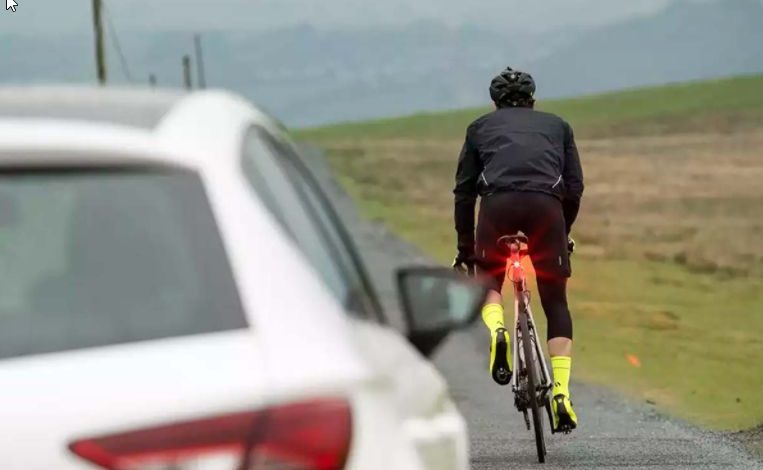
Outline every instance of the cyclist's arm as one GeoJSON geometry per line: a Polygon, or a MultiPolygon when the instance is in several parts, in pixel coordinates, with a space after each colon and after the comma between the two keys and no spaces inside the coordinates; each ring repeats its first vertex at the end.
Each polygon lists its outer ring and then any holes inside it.
{"type": "Polygon", "coordinates": [[[467,132],[466,138],[460,154],[456,173],[454,193],[455,197],[455,208],[454,212],[455,226],[458,237],[458,252],[473,255],[475,238],[475,206],[478,193],[477,187],[479,176],[483,168],[476,150],[470,140],[471,127],[467,132]]]}
{"type": "Polygon", "coordinates": [[[565,123],[565,160],[563,174],[563,179],[565,183],[566,192],[563,202],[563,210],[566,223],[567,234],[569,234],[572,226],[577,217],[584,188],[582,168],[572,129],[569,124],[565,123]]]}

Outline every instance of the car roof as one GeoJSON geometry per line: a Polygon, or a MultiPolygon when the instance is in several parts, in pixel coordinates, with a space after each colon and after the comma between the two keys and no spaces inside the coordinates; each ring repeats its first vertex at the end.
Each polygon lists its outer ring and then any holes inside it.
{"type": "Polygon", "coordinates": [[[34,87],[8,87],[0,88],[0,118],[27,118],[73,120],[115,124],[146,129],[154,129],[173,107],[189,94],[180,90],[118,87],[68,86],[36,86],[34,87]]]}
{"type": "Polygon", "coordinates": [[[157,163],[199,168],[209,168],[239,155],[243,133],[248,126],[259,125],[273,132],[282,132],[283,126],[242,97],[223,90],[202,90],[192,91],[142,87],[82,86],[53,86],[0,87],[0,166],[39,166],[82,163],[87,165],[144,164],[157,163]],[[62,152],[67,156],[63,159],[55,154],[62,152]]]}

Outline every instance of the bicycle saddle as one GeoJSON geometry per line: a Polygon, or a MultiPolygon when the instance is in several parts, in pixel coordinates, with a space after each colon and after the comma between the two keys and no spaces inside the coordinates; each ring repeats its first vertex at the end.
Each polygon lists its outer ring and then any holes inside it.
{"type": "Polygon", "coordinates": [[[519,252],[520,256],[526,255],[528,250],[528,237],[522,232],[520,231],[515,234],[509,235],[505,235],[498,238],[497,243],[500,248],[505,249],[511,251],[512,246],[516,244],[517,248],[519,252]]]}

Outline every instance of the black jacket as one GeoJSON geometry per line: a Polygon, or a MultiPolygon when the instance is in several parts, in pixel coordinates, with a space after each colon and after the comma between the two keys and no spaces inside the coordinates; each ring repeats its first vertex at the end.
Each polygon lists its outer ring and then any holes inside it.
{"type": "Polygon", "coordinates": [[[568,234],[577,215],[583,191],[583,174],[572,130],[568,123],[557,116],[528,108],[509,107],[499,109],[479,118],[468,127],[465,141],[459,158],[454,191],[455,197],[455,219],[459,252],[465,255],[472,254],[474,243],[474,222],[476,197],[504,191],[529,191],[547,193],[562,201],[568,234]]]}

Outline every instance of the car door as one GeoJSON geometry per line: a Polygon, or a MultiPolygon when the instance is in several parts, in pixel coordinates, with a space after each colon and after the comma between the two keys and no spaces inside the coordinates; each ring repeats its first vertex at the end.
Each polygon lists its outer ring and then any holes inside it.
{"type": "Polygon", "coordinates": [[[275,135],[256,125],[247,134],[243,149],[242,167],[253,188],[291,235],[351,317],[358,350],[392,389],[396,407],[404,423],[404,431],[415,444],[428,468],[447,469],[468,468],[465,423],[453,404],[442,376],[400,333],[388,325],[351,239],[327,197],[285,137],[275,135]]]}

